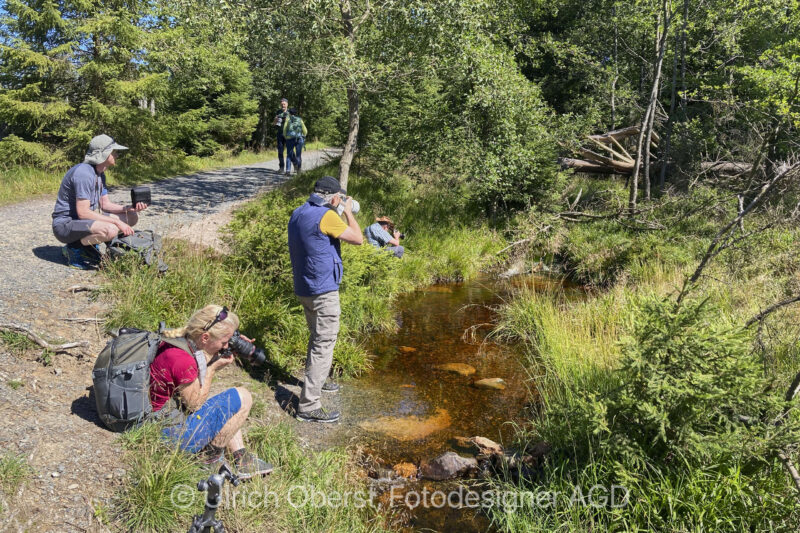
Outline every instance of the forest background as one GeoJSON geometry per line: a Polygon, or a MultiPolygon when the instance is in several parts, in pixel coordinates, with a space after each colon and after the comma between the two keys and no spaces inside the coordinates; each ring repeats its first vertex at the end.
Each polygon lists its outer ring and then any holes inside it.
{"type": "MultiPolygon", "coordinates": [[[[494,514],[503,530],[793,530],[797,521],[799,422],[794,402],[799,364],[800,259],[797,252],[800,17],[798,1],[685,0],[599,1],[464,0],[422,1],[300,0],[236,2],[192,1],[7,0],[0,12],[0,176],[5,202],[56,190],[62,173],[81,158],[90,137],[103,131],[131,148],[111,175],[114,183],[138,183],[192,169],[209,160],[272,149],[272,118],[282,96],[301,112],[313,140],[344,147],[338,175],[364,202],[366,214],[392,213],[409,231],[408,248],[421,251],[400,266],[358,253],[347,258],[345,338],[379,327],[367,317],[390,315],[369,297],[390,300],[402,279],[414,284],[465,278],[496,262],[554,265],[591,290],[582,301],[521,291],[501,308],[494,336],[525,346],[539,406],[518,435],[520,449],[545,441],[553,448],[533,480],[512,476],[498,483],[515,490],[624,483],[640,497],[626,509],[574,507],[494,514]],[[564,158],[589,152],[613,158],[626,153],[635,164],[627,176],[597,177],[565,170],[564,158]],[[611,152],[586,137],[631,126],[639,130],[611,152]]],[[[231,225],[233,252],[226,265],[286,289],[286,258],[279,248],[287,206],[299,201],[298,193],[284,191],[246,207],[231,225]]],[[[176,320],[202,297],[235,295],[256,336],[278,356],[302,341],[302,323],[282,322],[284,296],[261,287],[277,307],[260,310],[233,281],[208,277],[206,286],[166,287],[174,278],[126,281],[125,270],[111,280],[122,295],[127,282],[149,287],[181,294],[176,320]]],[[[337,366],[345,374],[356,374],[368,366],[355,341],[337,344],[337,366]]],[[[131,325],[148,295],[135,302],[121,300],[110,320],[131,325]]],[[[137,529],[155,528],[139,515],[126,519],[137,529]]],[[[215,270],[196,258],[190,268],[215,270]]],[[[168,310],[152,308],[152,319],[168,310]]]]}

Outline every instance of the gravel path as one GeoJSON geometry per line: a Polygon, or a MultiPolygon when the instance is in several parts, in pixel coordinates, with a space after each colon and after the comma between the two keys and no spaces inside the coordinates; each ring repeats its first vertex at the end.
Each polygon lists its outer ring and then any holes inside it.
{"type": "MultiPolygon", "coordinates": [[[[46,305],[54,291],[89,281],[96,273],[77,271],[66,266],[61,255],[61,244],[52,236],[50,215],[54,204],[54,196],[0,207],[0,227],[8,230],[0,246],[0,320],[6,318],[24,322],[36,322],[34,314],[29,306],[46,305]]],[[[194,222],[205,220],[218,213],[226,212],[260,192],[274,187],[288,179],[278,172],[278,160],[274,159],[266,162],[192,174],[156,182],[151,184],[154,205],[143,212],[137,228],[153,230],[162,235],[187,234],[185,227],[194,222]]],[[[304,168],[314,168],[339,154],[333,149],[304,153],[304,168]]],[[[120,203],[130,203],[129,188],[115,188],[109,192],[111,200],[120,203]]]]}

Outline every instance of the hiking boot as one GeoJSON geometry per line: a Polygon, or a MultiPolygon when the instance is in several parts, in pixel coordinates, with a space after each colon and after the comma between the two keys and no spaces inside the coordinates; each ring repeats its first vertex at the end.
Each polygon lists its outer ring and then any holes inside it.
{"type": "Polygon", "coordinates": [[[211,470],[215,470],[225,463],[225,456],[224,449],[213,445],[209,443],[199,451],[197,455],[198,459],[204,467],[211,470]]]}
{"type": "Polygon", "coordinates": [[[317,409],[306,413],[297,412],[296,417],[297,419],[302,421],[326,423],[332,423],[338,421],[340,416],[339,411],[333,411],[329,412],[322,408],[317,409]]]}
{"type": "Polygon", "coordinates": [[[82,252],[85,258],[90,262],[98,264],[102,262],[103,255],[100,251],[99,243],[92,245],[82,245],[82,252]]]}
{"type": "Polygon", "coordinates": [[[326,381],[323,385],[322,387],[322,391],[329,392],[338,392],[340,388],[340,387],[336,382],[332,381],[326,381]]]}
{"type": "Polygon", "coordinates": [[[98,262],[93,260],[93,258],[84,250],[82,245],[78,244],[78,246],[70,245],[63,246],[61,250],[62,254],[66,261],[66,264],[72,268],[83,270],[91,270],[97,267],[98,262]]]}
{"type": "Polygon", "coordinates": [[[234,465],[236,476],[241,480],[246,480],[256,476],[270,474],[273,470],[273,465],[262,460],[250,452],[246,452],[241,455],[234,458],[234,465]]]}

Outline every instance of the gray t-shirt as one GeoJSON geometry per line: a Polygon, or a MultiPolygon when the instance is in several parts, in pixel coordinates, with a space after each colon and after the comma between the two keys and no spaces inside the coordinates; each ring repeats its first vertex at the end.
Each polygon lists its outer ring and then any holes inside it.
{"type": "Polygon", "coordinates": [[[71,219],[76,221],[78,217],[76,206],[76,200],[89,200],[91,210],[99,209],[99,202],[101,197],[107,195],[105,174],[97,175],[94,166],[86,163],[81,163],[69,169],[62,180],[52,215],[54,222],[71,219]]]}
{"type": "Polygon", "coordinates": [[[376,222],[365,229],[365,236],[370,244],[376,247],[382,247],[389,243],[389,241],[392,237],[382,226],[380,223],[376,222]]]}

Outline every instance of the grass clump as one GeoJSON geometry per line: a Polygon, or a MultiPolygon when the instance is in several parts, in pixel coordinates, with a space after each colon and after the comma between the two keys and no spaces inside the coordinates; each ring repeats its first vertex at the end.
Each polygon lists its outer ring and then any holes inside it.
{"type": "Polygon", "coordinates": [[[36,343],[29,339],[25,334],[13,331],[0,331],[0,341],[10,352],[10,353],[18,355],[36,347],[36,343]]]}
{"type": "Polygon", "coordinates": [[[0,488],[6,496],[13,496],[17,491],[34,473],[33,469],[28,463],[24,456],[15,454],[8,452],[4,452],[0,457],[0,488]]]}
{"type": "Polygon", "coordinates": [[[121,439],[125,450],[124,459],[128,465],[127,480],[114,502],[115,516],[127,531],[153,532],[182,530],[187,528],[193,514],[198,514],[202,511],[201,495],[196,489],[198,481],[207,477],[195,457],[167,445],[160,435],[160,427],[156,424],[147,424],[122,434],[121,439]]]}

